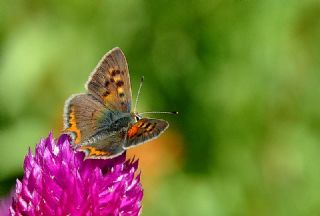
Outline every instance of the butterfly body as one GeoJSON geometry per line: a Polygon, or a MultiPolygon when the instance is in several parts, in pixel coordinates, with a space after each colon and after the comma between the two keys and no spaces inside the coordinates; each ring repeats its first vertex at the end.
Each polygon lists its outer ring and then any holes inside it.
{"type": "Polygon", "coordinates": [[[64,119],[64,131],[71,136],[74,149],[85,152],[87,158],[101,158],[105,159],[114,157],[122,153],[127,149],[143,143],[159,136],[169,126],[168,122],[160,119],[142,118],[136,113],[131,111],[131,88],[128,68],[125,56],[119,48],[114,48],[105,55],[98,64],[92,73],[86,85],[87,93],[73,95],[65,102],[64,119]]]}
{"type": "Polygon", "coordinates": [[[128,127],[129,124],[135,122],[135,120],[132,116],[131,113],[122,113],[118,111],[115,111],[107,110],[103,115],[99,121],[100,126],[99,129],[101,132],[105,133],[109,133],[119,131],[121,128],[128,127]]]}

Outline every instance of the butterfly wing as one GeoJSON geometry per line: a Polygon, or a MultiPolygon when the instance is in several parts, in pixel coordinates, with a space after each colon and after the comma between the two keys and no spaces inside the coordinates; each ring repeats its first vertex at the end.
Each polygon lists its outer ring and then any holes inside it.
{"type": "Polygon", "coordinates": [[[122,130],[103,136],[97,136],[87,142],[87,144],[80,147],[79,150],[84,152],[86,155],[85,159],[107,159],[115,157],[123,153],[124,152],[123,145],[125,141],[126,135],[126,129],[122,129],[122,130]]]}
{"type": "Polygon", "coordinates": [[[130,80],[128,68],[126,59],[123,53],[120,48],[114,48],[105,55],[100,61],[92,73],[86,85],[87,90],[91,94],[112,110],[116,110],[124,112],[130,112],[131,108],[131,97],[132,99],[130,80]]]}
{"type": "Polygon", "coordinates": [[[156,138],[168,128],[169,124],[167,121],[159,119],[142,118],[131,126],[128,130],[127,133],[127,138],[126,142],[124,146],[125,149],[136,146],[137,145],[156,138]]]}
{"type": "Polygon", "coordinates": [[[74,142],[73,143],[74,147],[87,140],[94,136],[96,132],[99,127],[99,121],[103,116],[105,110],[106,110],[103,104],[91,95],[87,94],[79,94],[71,96],[65,103],[64,118],[64,132],[70,134],[74,142]]]}
{"type": "Polygon", "coordinates": [[[67,101],[65,107],[65,122],[64,131],[68,134],[70,134],[73,140],[72,144],[75,149],[85,152],[86,156],[86,159],[91,158],[111,158],[120,154],[125,150],[122,147],[126,137],[126,128],[123,128],[117,131],[108,132],[105,127],[105,122],[107,122],[111,111],[105,108],[103,104],[90,94],[78,94],[70,97],[67,101]]]}

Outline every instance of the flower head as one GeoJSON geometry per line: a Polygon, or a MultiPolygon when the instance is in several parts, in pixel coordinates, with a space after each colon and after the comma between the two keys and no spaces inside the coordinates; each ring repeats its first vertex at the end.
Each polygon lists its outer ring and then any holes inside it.
{"type": "Polygon", "coordinates": [[[69,138],[67,135],[62,135],[56,143],[50,134],[47,139],[42,139],[36,148],[35,155],[29,152],[24,161],[24,176],[22,181],[17,180],[15,193],[10,211],[12,215],[44,215],[48,216],[53,215],[139,215],[141,208],[141,202],[143,195],[142,188],[140,182],[140,174],[136,175],[138,161],[126,161],[125,154],[113,159],[107,160],[98,159],[92,160],[84,160],[84,153],[76,152],[70,147],[69,138]]]}

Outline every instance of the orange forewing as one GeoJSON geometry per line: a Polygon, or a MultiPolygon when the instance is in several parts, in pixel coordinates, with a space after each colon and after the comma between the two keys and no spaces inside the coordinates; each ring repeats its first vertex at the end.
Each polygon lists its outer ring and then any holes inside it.
{"type": "Polygon", "coordinates": [[[129,148],[155,138],[159,136],[163,131],[165,131],[169,124],[165,121],[160,119],[156,119],[144,118],[130,126],[127,132],[127,139],[126,143],[124,147],[129,148]]]}

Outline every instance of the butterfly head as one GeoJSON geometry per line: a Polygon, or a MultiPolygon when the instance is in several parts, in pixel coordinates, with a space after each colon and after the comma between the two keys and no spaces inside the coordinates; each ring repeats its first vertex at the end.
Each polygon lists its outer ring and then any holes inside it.
{"type": "Polygon", "coordinates": [[[133,118],[137,121],[138,121],[143,118],[142,117],[138,112],[134,112],[132,113],[131,114],[132,118],[133,118]]]}

